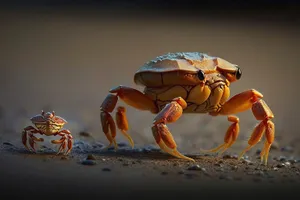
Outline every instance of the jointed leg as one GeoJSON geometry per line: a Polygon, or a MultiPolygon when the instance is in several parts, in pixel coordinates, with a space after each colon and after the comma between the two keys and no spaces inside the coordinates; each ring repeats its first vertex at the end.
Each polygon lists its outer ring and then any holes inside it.
{"type": "Polygon", "coordinates": [[[119,106],[117,109],[116,116],[116,122],[118,127],[122,133],[128,140],[132,148],[134,147],[134,142],[130,135],[127,132],[129,128],[128,123],[126,116],[126,109],[123,107],[119,106]]]}
{"type": "Polygon", "coordinates": [[[57,155],[61,153],[67,148],[67,152],[66,150],[65,155],[68,155],[72,149],[73,145],[73,138],[70,131],[65,129],[61,131],[56,135],[62,136],[61,139],[57,140],[52,140],[51,142],[54,144],[61,144],[57,153],[57,155]]]}
{"type": "Polygon", "coordinates": [[[220,156],[223,153],[234,144],[239,134],[239,119],[235,116],[228,116],[228,121],[233,122],[231,125],[228,129],[225,135],[224,139],[224,143],[221,145],[213,149],[207,150],[201,150],[204,152],[219,152],[220,156]]]}
{"type": "Polygon", "coordinates": [[[154,120],[154,124],[152,128],[153,135],[155,139],[157,144],[159,145],[161,149],[170,154],[178,158],[180,158],[188,160],[195,162],[194,159],[185,156],[179,152],[178,152],[176,143],[166,124],[174,122],[178,120],[178,119],[182,114],[183,109],[185,109],[187,105],[185,101],[181,97],[173,99],[173,101],[166,105],[164,109],[158,114],[154,120]]]}
{"type": "Polygon", "coordinates": [[[118,99],[118,97],[122,99],[125,103],[137,109],[142,110],[148,110],[153,113],[157,113],[157,107],[151,99],[141,92],[135,89],[129,87],[123,86],[119,86],[109,91],[116,94],[109,94],[103,102],[100,109],[101,113],[100,115],[101,119],[102,129],[110,143],[109,146],[114,145],[115,149],[117,149],[117,144],[115,140],[116,132],[116,124],[117,122],[117,126],[123,134],[129,141],[132,147],[135,145],[131,137],[127,132],[129,128],[128,125],[128,121],[126,115],[126,111],[124,107],[118,107],[116,114],[116,123],[114,121],[110,113],[115,109],[118,99]]]}
{"type": "Polygon", "coordinates": [[[264,132],[265,134],[265,138],[266,138],[263,149],[262,150],[260,154],[261,160],[261,162],[267,165],[268,157],[270,149],[275,137],[275,127],[274,122],[270,121],[274,116],[272,112],[265,102],[261,99],[254,103],[252,107],[252,110],[257,120],[262,120],[255,128],[252,134],[250,139],[248,141],[249,146],[243,150],[239,156],[239,159],[249,150],[256,144],[260,141],[262,136],[264,132]]]}
{"type": "Polygon", "coordinates": [[[266,141],[263,148],[261,152],[261,158],[262,162],[266,165],[267,163],[270,147],[274,140],[275,126],[273,122],[269,120],[275,117],[272,112],[265,102],[261,98],[264,96],[255,90],[250,90],[242,93],[238,94],[233,97],[222,106],[220,112],[216,113],[210,113],[215,116],[220,114],[223,115],[227,115],[245,111],[251,108],[254,115],[256,119],[261,121],[255,128],[248,142],[249,146],[243,150],[239,157],[240,158],[249,150],[255,145],[259,142],[265,131],[266,141]]]}
{"type": "Polygon", "coordinates": [[[32,149],[35,153],[36,149],[35,151],[35,146],[36,142],[42,142],[45,140],[42,138],[38,138],[33,135],[34,134],[38,134],[36,133],[42,134],[41,132],[32,126],[28,126],[23,129],[22,136],[22,142],[25,147],[28,151],[32,151],[32,149]],[[27,139],[29,143],[29,144],[31,148],[31,149],[29,148],[27,144],[27,139]]]}

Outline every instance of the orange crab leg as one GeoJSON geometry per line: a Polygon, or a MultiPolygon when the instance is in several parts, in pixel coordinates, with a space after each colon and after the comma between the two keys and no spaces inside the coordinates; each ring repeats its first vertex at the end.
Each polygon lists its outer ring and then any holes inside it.
{"type": "Polygon", "coordinates": [[[34,134],[38,134],[36,133],[43,134],[38,130],[36,129],[32,126],[28,126],[24,128],[22,134],[22,142],[25,147],[28,151],[30,151],[32,150],[28,147],[27,142],[27,140],[29,144],[33,151],[35,151],[35,146],[33,146],[37,143],[35,142],[42,142],[45,140],[42,138],[38,138],[33,135],[34,134]]]}
{"type": "Polygon", "coordinates": [[[65,155],[68,155],[72,149],[73,145],[73,138],[70,131],[66,129],[65,129],[63,130],[62,130],[55,135],[63,136],[62,137],[62,138],[58,140],[52,140],[51,143],[56,144],[62,144],[59,147],[57,154],[57,155],[61,153],[67,148],[67,152],[66,150],[65,155]]]}
{"type": "Polygon", "coordinates": [[[237,139],[237,138],[239,134],[239,119],[235,116],[228,116],[228,121],[233,122],[229,127],[225,135],[224,139],[224,143],[221,145],[215,148],[208,150],[201,150],[204,152],[218,152],[220,151],[219,155],[221,155],[223,153],[234,144],[237,139]]]}
{"type": "Polygon", "coordinates": [[[110,90],[110,93],[116,93],[114,94],[108,94],[102,104],[100,108],[101,112],[100,114],[102,129],[110,143],[108,147],[113,144],[116,151],[117,147],[117,144],[115,140],[116,132],[116,124],[118,128],[129,141],[131,146],[134,147],[134,143],[131,137],[127,132],[129,128],[127,119],[126,115],[126,111],[124,107],[118,107],[116,114],[116,123],[115,123],[110,113],[115,109],[118,100],[118,96],[122,100],[127,104],[137,109],[142,110],[148,110],[153,113],[157,113],[157,108],[155,104],[151,99],[141,92],[135,89],[129,87],[123,86],[119,86],[115,88],[110,90]]]}
{"type": "Polygon", "coordinates": [[[131,147],[134,148],[134,142],[130,135],[127,132],[129,128],[128,123],[128,121],[126,117],[126,109],[123,107],[119,106],[117,109],[116,116],[116,122],[118,127],[126,138],[127,138],[130,143],[131,147]]]}
{"type": "Polygon", "coordinates": [[[270,147],[274,140],[275,126],[273,122],[269,120],[275,117],[274,116],[271,110],[265,102],[261,98],[264,96],[256,90],[252,89],[236,95],[224,104],[221,109],[218,113],[210,113],[215,116],[219,114],[223,115],[234,114],[240,112],[246,111],[246,110],[251,108],[254,115],[256,119],[261,121],[255,128],[252,134],[250,139],[248,141],[249,146],[243,150],[239,157],[239,159],[249,150],[255,145],[259,142],[265,131],[266,142],[261,152],[261,158],[262,162],[266,165],[267,164],[270,147]]]}
{"type": "Polygon", "coordinates": [[[161,110],[155,118],[153,123],[152,130],[153,135],[156,141],[156,142],[162,150],[178,158],[180,158],[195,162],[195,160],[186,156],[185,156],[178,151],[176,143],[166,124],[171,123],[177,121],[180,116],[182,115],[183,109],[185,109],[187,105],[185,101],[185,100],[180,97],[178,98],[173,99],[173,101],[166,105],[163,110],[161,110]]]}

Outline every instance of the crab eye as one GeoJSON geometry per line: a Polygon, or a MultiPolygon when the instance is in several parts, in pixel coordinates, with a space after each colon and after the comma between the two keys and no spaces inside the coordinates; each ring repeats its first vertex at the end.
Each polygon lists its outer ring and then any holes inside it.
{"type": "Polygon", "coordinates": [[[241,78],[242,72],[240,68],[238,67],[236,68],[238,68],[236,72],[235,71],[235,76],[237,80],[241,78]]]}
{"type": "Polygon", "coordinates": [[[197,74],[198,77],[202,82],[205,78],[205,76],[203,71],[201,70],[199,70],[197,74]]]}

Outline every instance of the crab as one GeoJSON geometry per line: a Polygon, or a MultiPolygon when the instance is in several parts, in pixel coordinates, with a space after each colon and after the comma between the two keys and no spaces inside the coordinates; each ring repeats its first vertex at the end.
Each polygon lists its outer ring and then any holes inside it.
{"type": "Polygon", "coordinates": [[[54,111],[50,112],[46,112],[46,114],[42,109],[41,113],[35,116],[30,119],[32,122],[36,127],[30,126],[25,127],[22,132],[22,142],[26,148],[27,150],[35,152],[36,151],[35,146],[36,142],[42,142],[45,140],[42,138],[38,138],[33,135],[35,134],[39,134],[49,136],[61,136],[61,139],[57,140],[52,140],[51,143],[56,144],[60,144],[57,154],[63,153],[64,151],[65,156],[69,154],[72,148],[73,144],[73,138],[70,131],[66,129],[62,129],[62,128],[67,122],[66,120],[59,116],[55,115],[54,111]],[[27,144],[27,140],[30,146],[32,148],[30,149],[27,144]]]}
{"type": "Polygon", "coordinates": [[[240,131],[239,123],[239,119],[235,114],[246,111],[251,109],[254,116],[259,122],[255,127],[248,142],[248,147],[243,150],[239,155],[238,160],[265,136],[265,143],[260,155],[261,162],[267,165],[270,148],[274,140],[275,130],[275,126],[271,119],[275,117],[270,108],[265,102],[261,93],[254,89],[250,89],[240,93],[230,98],[230,84],[239,80],[242,76],[242,72],[239,66],[219,57],[211,56],[207,54],[198,52],[176,52],[159,56],[143,65],[134,75],[134,81],[136,85],[144,86],[144,91],[142,92],[133,88],[121,85],[110,90],[103,102],[100,108],[100,116],[103,131],[109,141],[109,146],[113,145],[117,150],[117,145],[115,139],[117,127],[129,140],[133,148],[133,141],[128,133],[129,128],[125,107],[121,106],[118,107],[115,115],[116,123],[111,115],[115,108],[119,98],[128,105],[142,111],[148,111],[156,115],[153,122],[151,130],[156,142],[161,150],[178,158],[184,159],[195,162],[195,160],[180,153],[177,149],[177,145],[172,135],[167,126],[168,123],[176,122],[182,115],[187,113],[192,114],[208,114],[212,116],[226,116],[230,124],[225,135],[223,144],[215,148],[207,150],[199,149],[203,152],[217,153],[222,154],[236,142],[240,131]]]}

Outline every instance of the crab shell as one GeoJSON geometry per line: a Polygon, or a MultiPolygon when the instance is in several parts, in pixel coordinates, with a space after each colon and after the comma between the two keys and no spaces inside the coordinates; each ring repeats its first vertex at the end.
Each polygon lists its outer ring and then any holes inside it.
{"type": "Polygon", "coordinates": [[[134,81],[137,85],[141,85],[149,87],[158,87],[172,85],[196,85],[201,82],[197,76],[199,70],[210,73],[215,71],[219,72],[228,73],[235,73],[237,69],[237,65],[231,63],[221,58],[217,57],[213,57],[203,53],[195,52],[180,52],[178,53],[169,53],[158,57],[146,63],[135,73],[134,77],[134,81]],[[187,73],[190,76],[186,76],[187,73]]]}
{"type": "Polygon", "coordinates": [[[49,135],[57,133],[67,122],[66,120],[59,116],[54,115],[50,118],[46,118],[45,115],[39,114],[30,119],[35,126],[43,133],[47,135],[49,135]]]}

